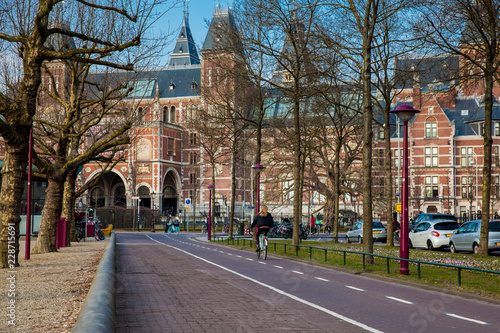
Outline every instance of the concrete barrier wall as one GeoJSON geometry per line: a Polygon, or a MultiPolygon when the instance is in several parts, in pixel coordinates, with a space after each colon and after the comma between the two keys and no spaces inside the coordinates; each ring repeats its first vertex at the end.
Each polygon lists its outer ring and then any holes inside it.
{"type": "Polygon", "coordinates": [[[115,232],[112,232],[109,243],[102,258],[93,281],[85,302],[80,313],[76,323],[71,332],[81,332],[104,333],[115,332],[116,322],[115,314],[116,306],[116,291],[115,282],[116,284],[115,267],[115,232]]]}

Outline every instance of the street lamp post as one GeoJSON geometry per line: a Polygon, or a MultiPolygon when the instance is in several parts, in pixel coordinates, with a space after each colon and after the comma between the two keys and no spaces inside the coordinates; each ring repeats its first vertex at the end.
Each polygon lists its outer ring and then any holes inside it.
{"type": "Polygon", "coordinates": [[[154,233],[155,231],[155,193],[151,193],[152,211],[152,227],[151,232],[154,233]]]}
{"type": "Polygon", "coordinates": [[[479,210],[479,195],[478,178],[478,161],[476,153],[473,150],[472,154],[473,152],[474,159],[473,163],[475,164],[476,170],[476,214],[479,210]]]}
{"type": "Polygon", "coordinates": [[[214,188],[214,185],[211,184],[207,186],[207,189],[209,189],[209,210],[208,215],[207,234],[207,238],[210,242],[211,238],[211,219],[212,197],[212,192],[214,188]]]}
{"type": "Polygon", "coordinates": [[[26,225],[25,229],[26,233],[25,250],[25,260],[30,260],[30,256],[31,226],[31,189],[32,167],[32,152],[33,130],[32,126],[30,130],[29,141],[28,167],[27,190],[27,200],[26,221],[26,225]]]}
{"type": "MultiPolygon", "coordinates": [[[[389,111],[399,117],[403,122],[403,166],[402,171],[401,198],[402,202],[401,223],[400,248],[400,259],[409,259],[409,220],[408,203],[409,201],[408,184],[408,121],[412,119],[419,111],[408,105],[405,104],[398,106],[395,110],[389,111]]],[[[400,260],[400,274],[404,275],[408,275],[409,271],[408,266],[408,261],[404,260],[400,260]]]]}
{"type": "Polygon", "coordinates": [[[256,164],[251,167],[256,171],[257,175],[257,183],[256,202],[256,207],[257,215],[260,211],[260,173],[265,167],[260,164],[256,164]]]}

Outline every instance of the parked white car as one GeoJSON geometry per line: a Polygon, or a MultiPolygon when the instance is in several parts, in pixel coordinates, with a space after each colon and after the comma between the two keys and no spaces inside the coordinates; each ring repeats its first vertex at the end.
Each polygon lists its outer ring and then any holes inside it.
{"type": "MultiPolygon", "coordinates": [[[[449,241],[450,252],[455,253],[459,251],[471,251],[474,253],[478,253],[481,224],[481,220],[474,220],[467,222],[454,232],[449,241]]],[[[489,225],[488,251],[500,250],[500,220],[490,220],[489,225]]]]}
{"type": "MultiPolygon", "coordinates": [[[[358,220],[353,226],[347,233],[346,236],[347,242],[349,243],[353,242],[362,243],[363,231],[363,222],[358,220]]],[[[385,242],[387,241],[387,232],[385,226],[379,221],[372,221],[372,233],[374,241],[378,241],[385,242]]]]}
{"type": "Polygon", "coordinates": [[[410,248],[417,247],[426,248],[430,250],[441,248],[449,246],[449,240],[454,231],[459,228],[459,224],[453,220],[434,220],[430,221],[423,221],[416,225],[409,233],[409,244],[410,248]]]}

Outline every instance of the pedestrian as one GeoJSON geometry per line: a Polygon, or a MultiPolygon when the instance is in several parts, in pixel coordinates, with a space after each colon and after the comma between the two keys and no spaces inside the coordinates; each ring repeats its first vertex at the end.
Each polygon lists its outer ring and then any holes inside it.
{"type": "Polygon", "coordinates": [[[165,229],[166,234],[168,231],[169,225],[170,227],[170,222],[172,217],[170,213],[167,218],[165,229]]]}
{"type": "Polygon", "coordinates": [[[311,215],[310,220],[310,227],[312,231],[315,227],[316,221],[313,215],[311,215]]]}

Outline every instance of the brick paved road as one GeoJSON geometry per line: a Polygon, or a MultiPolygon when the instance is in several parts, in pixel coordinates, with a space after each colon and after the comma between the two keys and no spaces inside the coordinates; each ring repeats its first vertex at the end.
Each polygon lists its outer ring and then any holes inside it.
{"type": "Polygon", "coordinates": [[[336,329],[331,317],[321,314],[324,319],[322,323],[314,322],[318,319],[306,319],[319,311],[273,294],[261,287],[189,256],[149,240],[144,234],[117,233],[116,261],[117,265],[117,332],[303,332],[360,332],[359,328],[345,327],[345,323],[336,329]]]}

